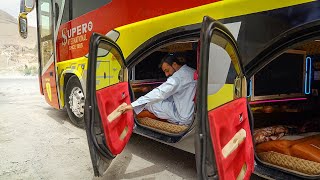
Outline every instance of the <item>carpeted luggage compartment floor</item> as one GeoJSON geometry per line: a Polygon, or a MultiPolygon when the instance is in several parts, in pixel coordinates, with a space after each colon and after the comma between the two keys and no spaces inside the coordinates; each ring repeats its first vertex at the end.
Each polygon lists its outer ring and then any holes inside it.
{"type": "Polygon", "coordinates": [[[182,125],[178,125],[162,121],[153,119],[148,117],[143,117],[145,118],[139,118],[137,119],[140,124],[149,128],[166,133],[178,134],[183,132],[187,130],[188,128],[188,126],[182,125]]]}
{"type": "Polygon", "coordinates": [[[270,165],[274,165],[278,167],[283,169],[283,168],[295,171],[302,174],[302,175],[313,176],[319,176],[320,174],[320,163],[315,162],[298,158],[283,154],[271,151],[267,152],[262,152],[257,154],[260,159],[265,162],[269,163],[270,165]]]}

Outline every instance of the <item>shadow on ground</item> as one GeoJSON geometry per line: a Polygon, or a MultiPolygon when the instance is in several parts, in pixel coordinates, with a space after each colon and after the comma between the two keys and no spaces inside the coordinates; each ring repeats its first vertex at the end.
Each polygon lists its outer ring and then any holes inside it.
{"type": "Polygon", "coordinates": [[[139,135],[134,134],[131,138],[128,145],[126,147],[125,151],[116,158],[107,171],[105,175],[101,178],[96,178],[100,180],[115,179],[133,179],[131,178],[142,179],[140,178],[146,179],[145,175],[146,176],[151,175],[149,179],[153,179],[159,175],[165,178],[175,179],[179,178],[186,179],[196,179],[196,169],[195,158],[194,154],[189,153],[164,144],[155,141],[144,137],[139,135]],[[133,160],[133,156],[137,156],[140,160],[133,160]],[[143,168],[143,163],[149,165],[143,168]],[[134,166],[142,167],[140,168],[135,168],[134,166]],[[161,173],[165,171],[169,171],[166,173],[161,173]],[[170,178],[170,174],[172,177],[170,178]]]}
{"type": "Polygon", "coordinates": [[[53,107],[43,107],[43,110],[44,108],[47,112],[47,115],[56,121],[60,124],[64,124],[67,120],[68,121],[70,122],[67,112],[65,109],[61,110],[54,109],[53,107]]]}
{"type": "MultiPolygon", "coordinates": [[[[196,179],[196,167],[194,154],[189,153],[170,146],[136,134],[133,134],[129,142],[122,153],[115,158],[103,177],[93,178],[94,180],[125,179],[154,179],[157,177],[168,179],[196,179]]],[[[70,119],[69,118],[65,110],[57,110],[50,107],[42,107],[47,111],[47,115],[59,123],[63,124],[70,119]]]]}

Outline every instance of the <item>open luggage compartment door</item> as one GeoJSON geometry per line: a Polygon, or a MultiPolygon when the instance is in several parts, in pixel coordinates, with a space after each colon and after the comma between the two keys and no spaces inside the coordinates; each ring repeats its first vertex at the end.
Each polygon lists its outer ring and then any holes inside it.
{"type": "Polygon", "coordinates": [[[207,179],[211,177],[227,180],[232,179],[249,179],[254,169],[254,152],[248,113],[248,109],[246,97],[246,79],[244,75],[236,43],[232,35],[226,27],[220,23],[208,17],[204,17],[201,33],[200,42],[200,58],[199,77],[197,91],[197,109],[198,132],[196,139],[197,166],[199,179],[207,179]],[[210,104],[212,100],[215,101],[215,106],[210,104]],[[224,97],[229,96],[229,99],[224,97]]]}
{"type": "Polygon", "coordinates": [[[219,178],[224,179],[249,179],[253,170],[253,162],[254,160],[252,139],[249,122],[247,110],[247,104],[245,98],[240,98],[235,100],[213,110],[209,111],[208,116],[209,123],[210,135],[214,150],[215,159],[216,161],[219,178]]]}
{"type": "Polygon", "coordinates": [[[120,154],[129,140],[133,131],[134,119],[132,110],[123,114],[117,110],[122,106],[131,103],[131,102],[126,65],[120,49],[113,41],[102,35],[97,34],[93,34],[90,41],[89,59],[88,70],[87,93],[85,111],[85,118],[87,138],[92,162],[95,176],[101,176],[109,166],[112,160],[116,155],[120,154]]]}

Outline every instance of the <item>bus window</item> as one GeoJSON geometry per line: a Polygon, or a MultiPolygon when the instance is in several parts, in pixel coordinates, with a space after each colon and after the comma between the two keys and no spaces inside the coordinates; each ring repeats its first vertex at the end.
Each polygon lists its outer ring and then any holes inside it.
{"type": "Polygon", "coordinates": [[[73,0],[72,3],[72,19],[76,18],[80,16],[98,8],[106,4],[111,2],[111,0],[91,0],[89,4],[87,0],[73,0]]]}
{"type": "Polygon", "coordinates": [[[55,23],[57,26],[58,22],[58,20],[60,11],[59,7],[60,9],[60,5],[56,2],[55,5],[55,23]]]}
{"type": "Polygon", "coordinates": [[[40,44],[41,60],[42,70],[47,63],[50,59],[53,54],[53,38],[52,31],[53,33],[52,12],[52,5],[50,2],[46,1],[40,1],[39,3],[40,7],[38,13],[39,11],[39,18],[40,44]]]}
{"type": "Polygon", "coordinates": [[[65,0],[65,4],[64,6],[63,13],[62,17],[61,24],[63,24],[71,20],[70,16],[71,12],[69,6],[70,8],[70,0],[65,0]]]}

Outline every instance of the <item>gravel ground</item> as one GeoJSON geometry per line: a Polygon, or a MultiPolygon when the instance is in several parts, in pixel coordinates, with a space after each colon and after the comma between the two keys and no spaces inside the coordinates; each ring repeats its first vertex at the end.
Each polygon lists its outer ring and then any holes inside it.
{"type": "Polygon", "coordinates": [[[40,95],[38,81],[36,77],[16,77],[8,79],[7,77],[0,77],[0,84],[0,179],[88,179],[167,179],[195,179],[196,175],[194,155],[171,147],[134,134],[129,143],[122,154],[116,157],[104,176],[99,178],[93,177],[93,172],[86,137],[85,131],[74,126],[69,123],[67,115],[65,111],[56,110],[51,107],[45,102],[44,97],[40,95]]]}

